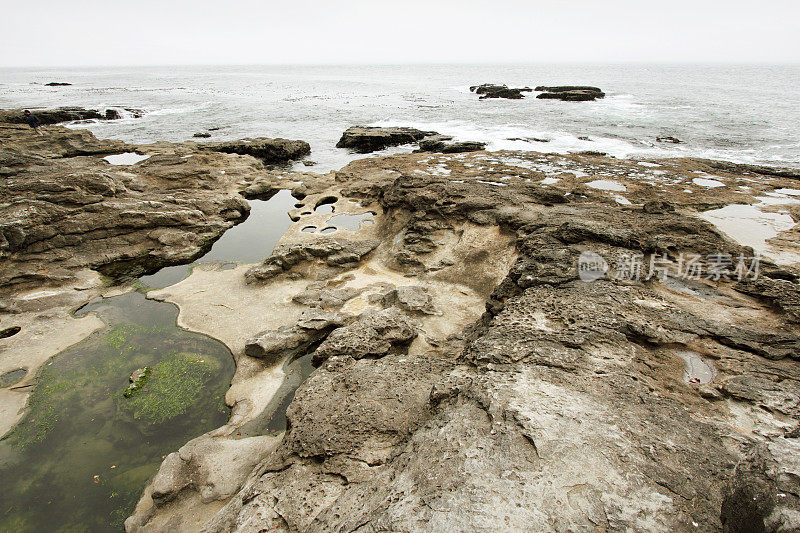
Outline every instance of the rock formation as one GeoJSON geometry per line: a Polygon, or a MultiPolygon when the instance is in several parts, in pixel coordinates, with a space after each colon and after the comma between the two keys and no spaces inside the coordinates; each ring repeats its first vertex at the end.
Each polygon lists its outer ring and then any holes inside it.
{"type": "MultiPolygon", "coordinates": [[[[658,187],[625,175],[636,171],[633,164],[604,160],[599,167],[578,156],[557,157],[567,183],[553,188],[525,184],[537,174],[535,161],[522,156],[485,162],[443,159],[452,173],[447,177],[414,176],[412,158],[355,162],[336,176],[346,184],[345,194],[369,195],[368,176],[386,176],[376,189],[386,220],[405,220],[376,252],[402,272],[417,272],[418,279],[448,278],[448,268],[483,268],[477,256],[472,267],[440,260],[450,245],[445,235],[465,222],[511,233],[517,256],[504,279],[492,289],[484,315],[449,342],[392,352],[390,341],[371,325],[378,315],[366,313],[353,323],[333,330],[314,352],[320,368],[299,388],[288,411],[289,427],[281,443],[253,472],[241,491],[205,527],[206,532],[267,529],[310,531],[369,528],[388,530],[510,529],[566,531],[599,528],[610,530],[790,530],[798,525],[798,481],[791,473],[800,454],[796,360],[800,337],[792,314],[773,315],[777,301],[794,310],[797,281],[785,281],[786,270],[764,262],[762,283],[696,282],[676,277],[658,281],[580,281],[577,270],[579,255],[593,249],[608,257],[689,253],[750,253],[684,211],[709,199],[671,196],[682,207],[647,202],[661,196],[658,187]],[[605,191],[565,199],[580,179],[571,169],[622,179],[639,205],[627,207],[602,201],[605,191]],[[713,361],[720,373],[708,384],[685,376],[682,350],[713,361]],[[499,188],[483,181],[512,171],[522,175],[499,188]]],[[[708,167],[675,162],[664,167],[673,180],[708,167]]],[[[382,313],[403,316],[390,297],[382,313]]],[[[732,187],[741,178],[728,175],[732,187]]],[[[389,338],[409,339],[409,332],[389,338]]]]}
{"type": "Polygon", "coordinates": [[[290,160],[299,159],[311,152],[310,146],[306,141],[297,140],[259,138],[213,143],[207,143],[200,145],[205,149],[226,153],[252,156],[266,163],[282,163],[290,160]]]}
{"type": "MultiPolygon", "coordinates": [[[[77,107],[61,107],[52,109],[30,109],[42,125],[47,125],[84,120],[115,120],[123,117],[117,108],[108,108],[102,111],[77,107]]],[[[13,124],[25,124],[24,109],[13,109],[11,110],[0,110],[0,123],[13,124]]],[[[124,108],[124,110],[136,118],[141,117],[144,113],[140,110],[129,108],[124,108]]]]}
{"type": "Polygon", "coordinates": [[[384,149],[388,147],[414,143],[428,136],[439,135],[435,132],[418,130],[413,128],[395,127],[376,127],[354,126],[346,130],[336,145],[337,148],[346,148],[359,153],[368,153],[384,149]]]}
{"type": "Polygon", "coordinates": [[[486,143],[474,141],[458,142],[450,142],[439,140],[421,140],[419,143],[419,151],[424,152],[455,153],[479,151],[484,150],[486,146],[486,143]]]}
{"type": "Polygon", "coordinates": [[[471,86],[470,91],[480,95],[480,99],[495,98],[516,99],[520,99],[524,98],[523,92],[530,92],[533,90],[528,87],[522,88],[510,88],[506,85],[482,84],[483,85],[471,86]]]}
{"type": "Polygon", "coordinates": [[[604,98],[605,94],[600,88],[589,86],[537,86],[535,91],[543,91],[536,97],[540,99],[558,99],[564,101],[591,101],[600,98],[604,98]]]}
{"type": "Polygon", "coordinates": [[[81,269],[92,268],[113,276],[134,277],[167,265],[185,262],[202,253],[228,228],[247,217],[250,207],[238,193],[240,180],[250,178],[264,167],[256,159],[224,154],[229,147],[246,146],[259,156],[282,161],[306,152],[309,144],[299,141],[261,139],[241,144],[229,143],[210,148],[193,144],[133,146],[117,141],[100,141],[86,130],[51,129],[46,136],[37,136],[25,126],[0,124],[0,178],[2,182],[0,216],[0,286],[7,290],[61,283],[74,277],[81,269]],[[136,152],[150,156],[132,165],[111,165],[101,156],[136,152]]]}
{"type": "MultiPolygon", "coordinates": [[[[56,127],[46,139],[18,125],[1,125],[0,179],[4,180],[2,222],[4,328],[19,318],[23,330],[2,342],[14,342],[34,319],[51,325],[51,339],[68,324],[43,300],[41,314],[21,310],[27,291],[77,281],[86,268],[138,269],[186,260],[247,212],[239,191],[262,196],[290,187],[297,200],[290,229],[263,262],[222,270],[196,268],[186,281],[148,295],[181,306],[180,325],[225,341],[236,357],[237,371],[225,400],[233,410],[228,423],[168,454],[125,527],[129,531],[531,530],[542,531],[791,531],[800,528],[800,369],[800,249],[795,228],[747,245],[708,222],[709,211],[734,202],[781,215],[794,207],[785,192],[797,184],[795,171],[689,159],[639,161],[580,155],[547,155],[528,152],[428,153],[362,159],[330,174],[272,172],[254,157],[220,152],[198,143],[134,146],[56,127]],[[335,216],[369,214],[373,224],[325,235],[303,233],[308,225],[323,227],[335,216]],[[264,428],[287,381],[299,385],[287,399],[285,432],[266,434],[264,428]],[[736,259],[754,256],[752,245],[765,254],[757,275],[738,279],[736,259]],[[101,156],[134,151],[151,157],[132,165],[110,166],[101,156]],[[299,357],[318,365],[305,381],[282,370],[299,357]]],[[[0,359],[0,376],[19,370],[0,359]]]]}

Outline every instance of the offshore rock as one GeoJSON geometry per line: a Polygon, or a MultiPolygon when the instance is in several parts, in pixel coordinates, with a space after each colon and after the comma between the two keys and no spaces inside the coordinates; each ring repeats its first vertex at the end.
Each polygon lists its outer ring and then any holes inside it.
{"type": "MultiPolygon", "coordinates": [[[[121,118],[119,111],[112,108],[102,111],[77,107],[61,107],[53,109],[29,109],[42,125],[47,125],[84,120],[113,120],[121,118]]],[[[11,110],[0,110],[0,123],[15,124],[26,124],[24,116],[24,109],[13,109],[11,110]]],[[[125,109],[135,117],[139,117],[143,115],[143,111],[131,109],[125,109]]]]}
{"type": "Polygon", "coordinates": [[[266,138],[254,138],[214,143],[207,143],[200,145],[204,149],[233,154],[253,156],[267,163],[281,163],[307,156],[311,151],[310,146],[307,142],[299,140],[290,140],[278,138],[274,139],[266,138]]]}
{"type": "Polygon", "coordinates": [[[520,88],[510,88],[506,85],[486,84],[474,86],[470,86],[470,91],[475,93],[481,95],[481,99],[494,98],[519,99],[524,98],[523,92],[530,92],[533,90],[528,87],[520,88]]]}
{"type": "Polygon", "coordinates": [[[535,91],[544,91],[536,97],[542,99],[558,99],[564,101],[589,101],[605,97],[605,93],[600,88],[589,86],[538,86],[535,91]]]}
{"type": "Polygon", "coordinates": [[[346,148],[359,153],[368,153],[395,146],[414,143],[426,137],[439,134],[432,131],[423,131],[412,128],[396,127],[374,127],[356,126],[347,129],[336,144],[336,148],[346,148]]]}

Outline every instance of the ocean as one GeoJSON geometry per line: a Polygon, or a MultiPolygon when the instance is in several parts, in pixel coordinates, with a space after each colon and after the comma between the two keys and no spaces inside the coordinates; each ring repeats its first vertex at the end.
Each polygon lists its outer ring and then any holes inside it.
{"type": "MultiPolygon", "coordinates": [[[[307,140],[311,145],[315,172],[337,169],[359,156],[334,147],[345,128],[355,125],[410,126],[454,136],[458,140],[485,141],[491,151],[503,149],[561,153],[590,150],[620,157],[699,157],[800,168],[800,66],[666,65],[460,65],[120,67],[56,69],[0,69],[0,108],[68,106],[134,108],[145,111],[144,117],[71,125],[92,130],[97,136],[138,143],[191,140],[193,134],[215,128],[209,140],[224,140],[248,137],[279,137],[307,140]],[[483,83],[498,83],[518,87],[542,85],[585,84],[602,87],[608,97],[594,102],[566,102],[536,99],[534,93],[521,100],[480,100],[468,87],[483,83]],[[682,144],[656,142],[663,135],[679,138],[682,144]],[[50,81],[73,83],[66,87],[44,87],[50,81]]],[[[411,151],[410,145],[375,154],[411,151]]]]}

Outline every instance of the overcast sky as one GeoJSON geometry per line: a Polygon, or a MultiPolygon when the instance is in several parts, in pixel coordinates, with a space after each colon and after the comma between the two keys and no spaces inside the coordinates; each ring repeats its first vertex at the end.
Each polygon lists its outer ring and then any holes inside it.
{"type": "Polygon", "coordinates": [[[355,63],[618,62],[683,62],[800,63],[800,0],[483,0],[335,0],[242,0],[0,0],[0,66],[71,66],[94,65],[355,63]]]}

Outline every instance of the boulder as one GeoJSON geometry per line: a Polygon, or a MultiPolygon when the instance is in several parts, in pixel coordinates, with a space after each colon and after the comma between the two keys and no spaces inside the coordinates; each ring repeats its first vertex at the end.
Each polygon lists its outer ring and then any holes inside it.
{"type": "Polygon", "coordinates": [[[299,320],[293,325],[262,332],[247,341],[245,348],[246,355],[264,360],[268,364],[275,364],[283,358],[303,351],[313,344],[325,338],[332,329],[343,326],[351,321],[352,317],[337,312],[324,310],[317,308],[310,308],[302,314],[299,320]]]}
{"type": "Polygon", "coordinates": [[[422,131],[414,128],[398,127],[374,127],[356,126],[347,129],[336,144],[336,148],[346,148],[359,153],[368,153],[384,149],[393,146],[397,146],[416,142],[428,136],[437,135],[434,131],[422,131]]]}
{"type": "Polygon", "coordinates": [[[367,311],[351,324],[334,330],[312,355],[313,364],[319,364],[329,357],[334,356],[348,356],[354,359],[360,359],[369,356],[378,357],[388,354],[394,347],[408,344],[418,335],[419,325],[404,314],[397,307],[391,307],[377,312],[367,311]]]}
{"type": "Polygon", "coordinates": [[[208,143],[201,145],[204,149],[226,153],[242,155],[249,155],[268,163],[281,163],[291,160],[298,159],[307,155],[311,152],[310,146],[307,142],[299,140],[290,140],[279,138],[251,138],[234,141],[229,141],[214,143],[208,143]]]}
{"type": "Polygon", "coordinates": [[[679,139],[673,136],[664,136],[660,137],[657,137],[656,140],[658,142],[666,143],[679,144],[683,142],[679,139]]]}
{"type": "Polygon", "coordinates": [[[381,296],[381,303],[387,307],[397,306],[408,312],[415,313],[420,313],[426,315],[441,315],[442,313],[437,309],[433,303],[433,299],[428,290],[421,286],[400,286],[393,289],[381,296]]]}

